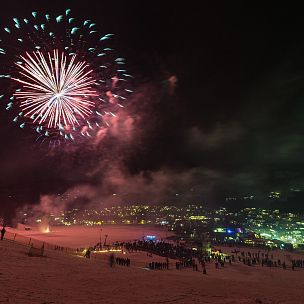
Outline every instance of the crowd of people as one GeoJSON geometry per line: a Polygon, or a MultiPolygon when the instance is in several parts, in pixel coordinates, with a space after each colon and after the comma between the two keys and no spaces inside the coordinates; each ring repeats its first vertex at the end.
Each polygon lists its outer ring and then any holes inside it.
{"type": "Polygon", "coordinates": [[[292,264],[292,267],[293,271],[296,267],[300,268],[304,268],[304,258],[303,260],[299,259],[295,260],[291,260],[292,264]]]}
{"type": "MultiPolygon", "coordinates": [[[[286,260],[282,260],[279,258],[275,258],[272,252],[267,251],[265,252],[260,251],[256,252],[246,251],[248,252],[237,250],[233,250],[235,251],[232,251],[230,256],[228,256],[229,260],[230,263],[236,261],[237,261],[249,266],[257,265],[261,265],[263,267],[279,267],[285,270],[287,269],[287,265],[285,261],[286,260]]],[[[293,271],[297,267],[304,267],[304,260],[299,259],[297,260],[291,260],[291,268],[293,271]]]]}
{"type": "MultiPolygon", "coordinates": [[[[259,265],[263,267],[279,267],[283,269],[287,269],[287,261],[274,257],[273,251],[266,250],[262,252],[261,248],[257,251],[242,251],[236,249],[229,254],[222,253],[221,250],[215,250],[210,253],[203,253],[192,249],[182,244],[177,244],[167,243],[162,241],[158,242],[148,241],[136,241],[123,244],[126,250],[130,252],[142,251],[146,251],[148,256],[152,256],[154,254],[177,260],[175,264],[176,269],[180,270],[184,268],[188,268],[192,267],[194,271],[198,271],[200,266],[203,273],[207,273],[206,266],[207,264],[214,263],[215,268],[218,269],[225,267],[226,263],[232,264],[238,262],[250,266],[259,265]]],[[[304,260],[299,259],[297,260],[292,260],[288,261],[292,265],[288,266],[294,271],[296,267],[300,268],[304,268],[304,260]]],[[[152,263],[148,264],[150,269],[155,269],[155,261],[153,268],[152,263]]]]}
{"type": "Polygon", "coordinates": [[[150,262],[149,265],[149,269],[152,270],[168,270],[169,268],[169,262],[150,262]]]}
{"type": "Polygon", "coordinates": [[[195,260],[193,259],[183,259],[185,260],[180,260],[176,262],[176,269],[189,268],[194,266],[195,264],[195,260]]]}
{"type": "Polygon", "coordinates": [[[54,246],[54,250],[64,251],[65,249],[66,248],[61,246],[55,245],[54,246]]]}
{"type": "Polygon", "coordinates": [[[124,258],[116,257],[115,262],[116,260],[116,264],[129,267],[130,265],[130,259],[128,258],[124,258]]]}
{"type": "Polygon", "coordinates": [[[192,249],[182,245],[176,245],[174,244],[161,241],[157,242],[151,241],[136,241],[134,242],[130,242],[124,243],[124,247],[125,247],[127,251],[131,252],[138,251],[144,251],[155,254],[159,256],[167,257],[173,259],[190,259],[198,254],[193,250],[192,249]]]}
{"type": "Polygon", "coordinates": [[[167,261],[166,263],[162,263],[152,262],[149,263],[149,269],[169,269],[169,265],[168,260],[170,258],[176,260],[175,267],[178,271],[186,268],[191,268],[195,271],[201,271],[205,274],[207,274],[206,266],[206,262],[212,263],[210,262],[216,259],[216,263],[221,263],[223,266],[223,262],[221,258],[222,254],[213,254],[209,255],[200,253],[197,251],[187,247],[182,244],[175,244],[163,242],[143,241],[139,241],[135,242],[130,242],[123,244],[127,251],[131,252],[142,251],[146,251],[148,256],[152,257],[152,253],[156,255],[166,257],[167,261]],[[201,265],[201,270],[199,269],[199,265],[201,265]]]}

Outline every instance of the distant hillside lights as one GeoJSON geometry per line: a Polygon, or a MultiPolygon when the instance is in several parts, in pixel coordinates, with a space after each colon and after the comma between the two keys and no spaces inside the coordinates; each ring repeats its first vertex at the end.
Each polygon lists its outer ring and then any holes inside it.
{"type": "Polygon", "coordinates": [[[253,195],[249,195],[245,196],[235,196],[227,197],[226,196],[225,201],[230,201],[245,200],[252,200],[256,197],[253,195]]]}
{"type": "Polygon", "coordinates": [[[274,191],[270,192],[269,198],[272,199],[280,199],[281,197],[281,193],[279,192],[274,191]]]}
{"type": "MultiPolygon", "coordinates": [[[[297,213],[284,212],[277,209],[269,209],[250,207],[237,210],[231,210],[223,207],[210,209],[210,208],[194,205],[189,205],[177,207],[173,205],[139,205],[113,206],[95,210],[95,209],[78,210],[76,209],[54,212],[44,218],[40,216],[35,217],[33,211],[29,209],[19,211],[20,222],[28,224],[28,219],[35,219],[37,225],[42,225],[41,221],[47,220],[47,223],[52,226],[61,225],[71,226],[72,225],[85,225],[90,226],[108,224],[153,224],[165,226],[170,230],[193,238],[206,232],[210,233],[220,233],[220,231],[214,231],[215,228],[228,227],[233,231],[236,227],[242,227],[246,231],[252,231],[258,234],[264,234],[265,239],[269,239],[292,243],[295,247],[304,243],[304,227],[303,214],[297,213]]],[[[228,240],[233,236],[226,230],[228,240]]]]}

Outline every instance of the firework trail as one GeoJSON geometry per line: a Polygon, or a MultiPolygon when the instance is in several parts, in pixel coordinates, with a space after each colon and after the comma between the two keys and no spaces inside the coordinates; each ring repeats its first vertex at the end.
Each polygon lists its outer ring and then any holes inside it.
{"type": "Polygon", "coordinates": [[[114,50],[108,44],[114,34],[99,35],[95,22],[88,20],[78,21],[71,14],[71,10],[67,9],[63,15],[53,17],[49,14],[44,15],[33,11],[30,18],[13,18],[11,24],[4,27],[3,39],[0,39],[0,61],[3,71],[0,77],[6,90],[0,94],[0,99],[6,102],[6,110],[12,112],[13,121],[21,128],[29,127],[36,131],[39,139],[43,141],[47,139],[52,143],[65,141],[73,142],[80,138],[92,137],[102,129],[110,126],[110,118],[116,115],[120,108],[124,108],[124,103],[132,91],[128,87],[128,81],[132,76],[126,71],[124,58],[116,56],[114,50]]]}

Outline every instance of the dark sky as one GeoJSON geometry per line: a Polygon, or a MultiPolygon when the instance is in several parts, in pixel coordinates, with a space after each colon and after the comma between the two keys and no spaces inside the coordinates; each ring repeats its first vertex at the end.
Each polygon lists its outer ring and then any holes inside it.
{"type": "Polygon", "coordinates": [[[106,33],[116,33],[115,46],[127,60],[129,70],[135,77],[131,84],[134,91],[126,109],[101,141],[81,144],[72,147],[63,145],[54,150],[36,143],[34,136],[29,132],[16,128],[2,105],[0,117],[1,151],[0,166],[1,170],[0,187],[1,209],[5,211],[21,204],[36,204],[43,201],[53,202],[58,193],[64,195],[68,206],[75,205],[142,202],[168,202],[181,203],[221,202],[225,196],[252,194],[261,197],[271,191],[283,191],[293,187],[304,189],[303,171],[304,167],[303,119],[304,109],[304,31],[302,11],[296,7],[252,7],[228,3],[224,5],[205,2],[200,7],[192,2],[166,1],[87,1],[7,1],[1,5],[0,21],[3,28],[9,18],[27,16],[34,10],[59,14],[69,7],[75,17],[95,20],[100,30],[106,33]],[[169,78],[174,76],[178,79],[175,87],[170,86],[169,78]]]}

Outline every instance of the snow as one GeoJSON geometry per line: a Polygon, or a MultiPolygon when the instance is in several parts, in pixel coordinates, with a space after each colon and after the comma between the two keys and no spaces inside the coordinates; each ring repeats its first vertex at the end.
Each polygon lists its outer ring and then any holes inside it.
{"type": "MultiPolygon", "coordinates": [[[[175,303],[179,304],[198,303],[222,303],[226,304],[273,303],[282,304],[303,303],[304,287],[304,269],[295,271],[257,266],[247,266],[240,263],[235,263],[216,270],[213,264],[207,264],[207,275],[203,275],[201,271],[195,272],[190,269],[176,270],[171,262],[171,270],[146,270],[145,265],[150,261],[162,261],[166,259],[157,256],[149,257],[144,252],[130,253],[121,256],[130,258],[131,262],[130,268],[116,265],[113,269],[109,267],[106,255],[98,256],[88,259],[52,250],[46,250],[45,257],[31,257],[27,256],[28,246],[7,240],[0,241],[0,303],[38,303],[43,304],[58,303],[82,303],[129,304],[175,303]]],[[[60,231],[55,242],[66,239],[67,244],[76,244],[76,240],[70,241],[67,235],[60,231]]],[[[120,232],[117,236],[132,239],[135,232],[128,233],[130,228],[126,227],[124,233],[120,232]]],[[[114,232],[107,232],[112,235],[114,240],[114,232]]],[[[232,248],[225,248],[228,252],[232,248]]],[[[79,226],[75,231],[79,232],[79,226]]],[[[30,231],[34,234],[38,232],[30,231]]]]}
{"type": "Polygon", "coordinates": [[[101,226],[53,226],[49,227],[50,231],[49,233],[41,232],[46,229],[41,229],[41,227],[31,227],[31,230],[8,228],[7,231],[13,234],[15,234],[33,238],[45,242],[61,246],[72,247],[70,248],[87,247],[92,246],[100,242],[100,236],[103,244],[106,235],[108,235],[107,240],[107,244],[109,244],[118,241],[123,241],[136,240],[148,235],[156,235],[159,240],[173,234],[160,227],[145,225],[103,225],[101,226]]]}

